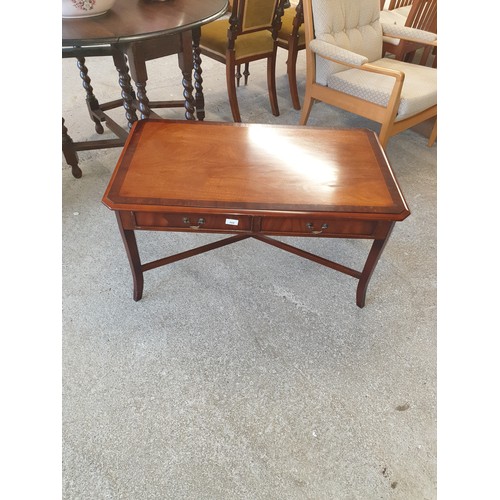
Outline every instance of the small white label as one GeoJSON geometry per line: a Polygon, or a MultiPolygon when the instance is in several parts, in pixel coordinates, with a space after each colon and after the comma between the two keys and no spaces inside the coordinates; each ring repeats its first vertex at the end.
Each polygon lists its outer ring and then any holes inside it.
{"type": "Polygon", "coordinates": [[[225,225],[231,225],[235,226],[238,225],[239,221],[236,219],[226,219],[225,223],[227,224],[225,225]]]}

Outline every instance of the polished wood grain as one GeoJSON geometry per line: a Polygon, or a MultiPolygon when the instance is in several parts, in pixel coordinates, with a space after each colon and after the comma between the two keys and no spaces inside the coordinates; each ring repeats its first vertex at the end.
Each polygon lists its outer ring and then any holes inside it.
{"type": "Polygon", "coordinates": [[[85,18],[62,19],[62,36],[63,46],[88,45],[122,43],[134,42],[177,33],[194,28],[218,18],[225,13],[228,4],[227,0],[205,0],[201,1],[187,0],[172,0],[161,2],[146,0],[117,0],[111,10],[100,16],[85,18]]]}
{"type": "Polygon", "coordinates": [[[188,126],[179,121],[150,121],[137,123],[125,149],[106,196],[108,206],[113,209],[159,210],[190,207],[198,209],[244,209],[251,213],[287,211],[330,212],[349,214],[353,217],[382,218],[401,221],[408,215],[407,209],[386,158],[380,148],[375,135],[369,130],[336,130],[321,128],[252,124],[192,123],[188,126]]]}
{"type": "Polygon", "coordinates": [[[135,123],[103,197],[103,203],[117,213],[117,221],[127,250],[134,279],[134,300],[140,300],[143,289],[143,272],[237,241],[251,237],[357,278],[359,282],[356,301],[359,307],[364,306],[368,282],[396,221],[403,221],[410,213],[394,175],[375,133],[364,129],[349,130],[306,127],[173,121],[167,120],[143,120],[135,123]],[[134,230],[171,231],[236,234],[231,238],[145,264],[140,262],[134,230]],[[364,268],[359,272],[269,237],[278,236],[357,238],[374,240],[364,268]]]}

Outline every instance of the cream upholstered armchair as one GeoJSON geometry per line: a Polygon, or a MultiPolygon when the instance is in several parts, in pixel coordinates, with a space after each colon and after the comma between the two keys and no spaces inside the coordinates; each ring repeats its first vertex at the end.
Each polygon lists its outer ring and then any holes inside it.
{"type": "MultiPolygon", "coordinates": [[[[390,137],[419,123],[437,116],[437,69],[413,64],[382,57],[383,35],[421,41],[437,47],[437,36],[432,33],[396,25],[381,25],[380,20],[380,0],[303,0],[306,39],[307,76],[303,109],[300,120],[301,125],[306,125],[314,101],[321,101],[364,117],[380,124],[379,139],[384,148],[390,137]]],[[[428,142],[430,147],[437,136],[435,123],[428,142]]]]}

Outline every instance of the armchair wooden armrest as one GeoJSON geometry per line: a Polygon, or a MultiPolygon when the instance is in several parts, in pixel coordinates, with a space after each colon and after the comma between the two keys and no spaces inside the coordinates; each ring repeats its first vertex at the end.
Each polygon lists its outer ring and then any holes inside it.
{"type": "Polygon", "coordinates": [[[340,64],[344,64],[351,67],[358,67],[368,62],[368,59],[364,56],[342,48],[328,41],[328,37],[334,38],[326,34],[318,38],[311,40],[310,45],[311,50],[318,55],[324,58],[340,64]]]}
{"type": "MultiPolygon", "coordinates": [[[[393,78],[395,82],[390,90],[388,102],[384,105],[371,103],[367,106],[368,101],[363,98],[356,97],[345,94],[339,94],[345,109],[364,116],[364,112],[367,107],[371,108],[371,118],[380,121],[385,113],[389,113],[390,120],[393,122],[397,113],[398,108],[398,104],[402,91],[405,75],[403,71],[382,67],[366,62],[359,62],[359,58],[367,59],[360,55],[339,47],[320,40],[312,40],[309,46],[312,52],[319,56],[332,62],[346,66],[353,69],[393,78]],[[316,45],[316,50],[312,47],[316,45]],[[357,56],[357,62],[354,56],[357,56]]],[[[307,120],[308,110],[302,112],[300,123],[304,125],[307,120]]]]}
{"type": "MultiPolygon", "coordinates": [[[[310,42],[309,48],[317,55],[332,62],[347,66],[351,68],[382,75],[389,77],[394,78],[394,84],[392,88],[387,106],[389,108],[394,109],[394,117],[397,110],[396,104],[400,98],[405,76],[404,72],[379,66],[369,63],[367,58],[363,56],[343,48],[337,46],[323,39],[315,39],[310,42]]],[[[332,35],[320,35],[324,38],[332,35]]]]}
{"type": "Polygon", "coordinates": [[[398,25],[397,24],[381,23],[384,37],[388,37],[397,40],[403,40],[426,45],[437,46],[437,34],[419,29],[398,25]]]}
{"type": "Polygon", "coordinates": [[[318,39],[315,39],[310,42],[310,48],[313,52],[321,57],[330,61],[336,63],[360,70],[376,73],[394,78],[402,83],[404,79],[404,72],[382,67],[369,63],[366,57],[335,45],[326,41],[318,39]]]}

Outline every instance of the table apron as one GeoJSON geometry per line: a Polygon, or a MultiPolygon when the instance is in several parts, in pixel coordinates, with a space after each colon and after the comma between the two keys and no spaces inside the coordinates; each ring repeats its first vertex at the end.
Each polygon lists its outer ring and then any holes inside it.
{"type": "Polygon", "coordinates": [[[187,232],[233,234],[258,234],[274,236],[287,236],[341,238],[384,239],[394,221],[382,220],[336,217],[329,214],[324,217],[290,216],[262,216],[235,214],[220,214],[181,212],[172,213],[167,212],[119,211],[119,215],[124,229],[132,230],[187,232]]]}

